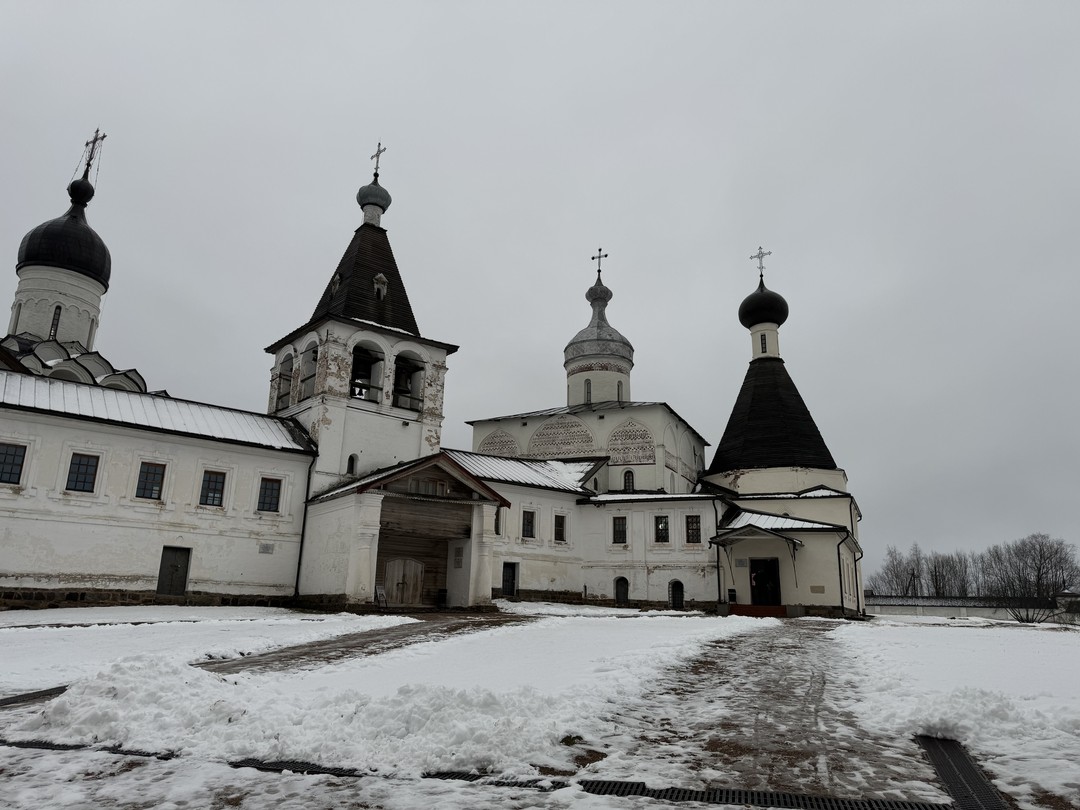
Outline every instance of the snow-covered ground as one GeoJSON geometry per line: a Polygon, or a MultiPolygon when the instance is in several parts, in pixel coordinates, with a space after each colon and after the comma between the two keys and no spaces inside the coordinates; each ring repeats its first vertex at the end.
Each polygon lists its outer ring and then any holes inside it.
{"type": "MultiPolygon", "coordinates": [[[[477,769],[509,776],[634,779],[655,787],[712,785],[946,801],[910,738],[915,733],[939,733],[963,740],[1024,806],[1034,808],[1040,790],[1080,807],[1080,632],[977,621],[908,622],[895,617],[864,623],[758,620],[530,606],[537,617],[322,665],[223,675],[186,666],[188,660],[249,648],[279,623],[311,619],[280,612],[186,614],[184,619],[139,626],[129,617],[106,642],[96,627],[0,629],[0,650],[22,632],[18,656],[3,656],[7,692],[42,687],[27,659],[53,663],[53,682],[75,680],[68,692],[48,703],[0,712],[0,737],[177,752],[175,760],[128,759],[94,751],[54,752],[0,747],[3,799],[13,807],[312,807],[643,807],[646,800],[588,795],[573,787],[549,793],[416,778],[424,771],[477,769]],[[245,757],[300,760],[367,770],[379,777],[359,779],[232,770],[226,762],[245,757]],[[158,637],[138,635],[143,628],[157,628],[158,637]]],[[[369,618],[324,617],[326,621],[370,622],[369,618]]],[[[84,621],[97,611],[76,611],[84,621]]]]}

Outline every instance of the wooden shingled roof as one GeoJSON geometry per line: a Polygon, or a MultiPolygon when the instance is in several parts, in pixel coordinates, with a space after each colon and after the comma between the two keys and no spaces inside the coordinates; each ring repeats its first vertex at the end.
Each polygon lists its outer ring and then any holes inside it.
{"type": "Polygon", "coordinates": [[[727,425],[708,471],[712,474],[742,469],[757,469],[775,467],[804,467],[818,469],[838,469],[836,464],[781,358],[769,357],[752,360],[727,425]]]}
{"type": "Polygon", "coordinates": [[[396,264],[386,230],[366,222],[358,228],[325,290],[311,318],[312,323],[327,317],[364,320],[415,335],[419,332],[407,293],[396,264]],[[386,279],[386,294],[380,301],[376,294],[376,277],[381,273],[386,279]]]}

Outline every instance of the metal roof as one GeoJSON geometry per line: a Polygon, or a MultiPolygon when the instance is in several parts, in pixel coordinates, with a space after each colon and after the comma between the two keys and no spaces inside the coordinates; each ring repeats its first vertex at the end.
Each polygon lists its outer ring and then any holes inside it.
{"type": "Polygon", "coordinates": [[[750,526],[770,531],[789,531],[813,529],[843,530],[844,527],[822,522],[794,518],[787,516],[772,515],[750,512],[742,512],[733,519],[731,523],[723,526],[721,530],[733,530],[750,526]]]}
{"type": "Polygon", "coordinates": [[[643,501],[661,501],[666,500],[670,501],[687,500],[715,500],[715,496],[711,494],[693,493],[676,494],[672,493],[655,493],[640,492],[636,493],[609,493],[592,496],[589,500],[590,503],[624,502],[643,501]]]}
{"type": "Polygon", "coordinates": [[[455,450],[444,450],[444,454],[480,480],[494,481],[582,494],[592,493],[582,485],[582,481],[599,463],[607,459],[595,459],[564,461],[508,458],[455,450]]]}
{"type": "Polygon", "coordinates": [[[37,411],[213,440],[245,444],[292,451],[312,452],[314,448],[303,432],[290,420],[201,403],[37,376],[0,371],[0,406],[37,411]]]}

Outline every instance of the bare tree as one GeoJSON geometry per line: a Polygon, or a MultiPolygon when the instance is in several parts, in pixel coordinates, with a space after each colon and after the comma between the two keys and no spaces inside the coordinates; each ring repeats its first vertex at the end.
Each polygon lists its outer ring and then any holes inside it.
{"type": "Polygon", "coordinates": [[[890,595],[907,595],[906,590],[910,577],[910,567],[906,556],[893,545],[889,545],[886,549],[885,561],[880,569],[866,579],[866,586],[875,593],[890,595]]]}
{"type": "Polygon", "coordinates": [[[983,553],[986,595],[1001,599],[1012,616],[1018,621],[1027,623],[1044,621],[1059,613],[1054,596],[1071,585],[1080,583],[1080,561],[1075,547],[1043,533],[1037,533],[1016,541],[997,545],[983,553]]]}

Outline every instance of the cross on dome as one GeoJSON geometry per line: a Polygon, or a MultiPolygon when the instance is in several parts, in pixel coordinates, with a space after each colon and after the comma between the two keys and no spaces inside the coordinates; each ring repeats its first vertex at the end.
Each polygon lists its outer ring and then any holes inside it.
{"type": "Polygon", "coordinates": [[[759,272],[759,276],[763,279],[764,264],[763,263],[764,257],[771,255],[771,251],[764,251],[760,245],[758,251],[758,252],[750,256],[750,260],[757,260],[759,272]]]}
{"type": "Polygon", "coordinates": [[[375,173],[377,177],[379,170],[379,166],[381,154],[388,150],[382,146],[380,141],[377,145],[377,149],[375,153],[369,158],[375,160],[375,173]]]}
{"type": "Polygon", "coordinates": [[[107,135],[100,132],[100,128],[97,128],[93,137],[85,143],[86,153],[86,161],[83,175],[83,179],[88,179],[93,161],[100,151],[101,145],[107,135]]]}
{"type": "Polygon", "coordinates": [[[600,278],[601,272],[601,264],[603,258],[607,258],[609,254],[603,252],[599,246],[597,254],[590,259],[597,262],[597,267],[598,279],[600,278]]]}

